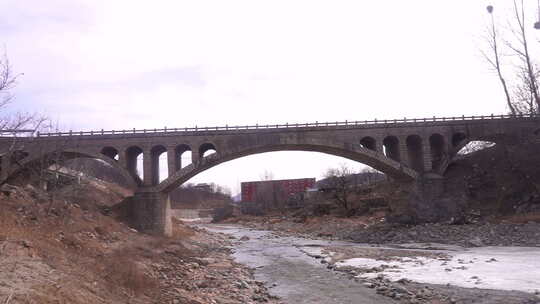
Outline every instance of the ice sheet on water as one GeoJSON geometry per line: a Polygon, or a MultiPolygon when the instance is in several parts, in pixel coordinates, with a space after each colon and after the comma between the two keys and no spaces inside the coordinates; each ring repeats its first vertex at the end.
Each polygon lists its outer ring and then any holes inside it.
{"type": "Polygon", "coordinates": [[[401,259],[388,262],[365,258],[351,258],[338,263],[339,267],[348,266],[362,268],[371,268],[386,265],[391,267],[377,273],[367,273],[361,276],[368,277],[373,277],[381,273],[391,280],[398,280],[404,278],[423,283],[444,284],[450,284],[463,287],[471,288],[475,287],[479,288],[505,290],[515,290],[529,292],[540,290],[540,248],[518,247],[483,247],[455,252],[446,252],[451,256],[451,260],[447,261],[423,257],[417,257],[413,259],[401,259]]]}

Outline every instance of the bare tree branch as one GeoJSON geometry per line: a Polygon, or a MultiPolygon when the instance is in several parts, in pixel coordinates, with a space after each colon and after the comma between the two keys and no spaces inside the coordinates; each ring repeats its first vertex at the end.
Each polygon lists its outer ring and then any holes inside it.
{"type": "Polygon", "coordinates": [[[500,57],[500,52],[498,46],[498,37],[494,19],[493,16],[493,7],[489,8],[488,6],[488,10],[491,16],[491,27],[488,31],[489,33],[488,38],[488,42],[490,46],[492,54],[492,58],[483,52],[482,53],[484,57],[492,67],[496,71],[504,91],[507,103],[512,115],[516,115],[516,110],[513,105],[512,101],[507,84],[502,72],[500,57]]]}
{"type": "Polygon", "coordinates": [[[528,36],[525,25],[526,19],[524,4],[524,0],[513,0],[513,9],[511,17],[507,22],[508,27],[505,31],[509,33],[500,38],[496,29],[493,11],[493,6],[488,6],[488,12],[491,16],[491,24],[488,29],[487,42],[489,49],[488,53],[481,51],[489,66],[495,70],[505,93],[506,101],[508,107],[513,115],[524,113],[540,113],[540,99],[538,66],[531,56],[528,36]],[[501,62],[501,51],[499,48],[498,41],[503,41],[502,46],[508,50],[510,55],[515,58],[507,63],[501,62]],[[515,71],[510,86],[503,75],[503,66],[510,66],[511,70],[515,71]]]}
{"type": "Polygon", "coordinates": [[[525,22],[525,13],[524,4],[523,0],[520,0],[521,4],[520,8],[515,0],[514,1],[514,10],[516,17],[516,21],[518,25],[520,31],[521,37],[521,44],[522,52],[519,53],[522,55],[526,65],[526,77],[527,75],[526,83],[529,87],[531,94],[534,98],[537,107],[540,106],[540,95],[538,91],[538,82],[534,68],[529,53],[529,48],[527,40],[526,31],[524,24],[525,22]]]}
{"type": "Polygon", "coordinates": [[[26,130],[28,134],[33,134],[48,123],[48,119],[45,117],[36,113],[23,112],[9,113],[5,113],[8,105],[12,102],[14,97],[11,93],[11,91],[17,84],[18,78],[23,75],[14,73],[5,50],[3,54],[0,58],[0,111],[4,111],[0,116],[0,135],[7,133],[12,135],[15,138],[22,129],[26,130]]]}
{"type": "Polygon", "coordinates": [[[351,195],[356,189],[357,185],[354,184],[350,178],[353,174],[353,172],[350,168],[343,164],[340,168],[333,168],[328,170],[325,175],[327,187],[331,188],[333,192],[333,196],[334,200],[338,206],[342,207],[345,211],[349,212],[351,207],[349,199],[351,195]]]}
{"type": "Polygon", "coordinates": [[[10,102],[13,97],[9,91],[15,87],[16,83],[18,77],[23,74],[14,74],[7,56],[7,53],[4,51],[3,55],[0,58],[0,108],[5,107],[10,102]]]}

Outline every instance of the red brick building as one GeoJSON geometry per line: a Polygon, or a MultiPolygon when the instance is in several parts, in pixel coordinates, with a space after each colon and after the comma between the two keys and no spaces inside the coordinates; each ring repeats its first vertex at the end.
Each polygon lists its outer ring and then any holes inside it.
{"type": "Polygon", "coordinates": [[[274,180],[267,181],[263,181],[241,182],[241,202],[252,202],[256,201],[257,189],[267,186],[272,189],[278,189],[279,191],[287,196],[291,196],[305,191],[308,188],[314,187],[316,179],[314,178],[304,178],[300,179],[274,180]]]}

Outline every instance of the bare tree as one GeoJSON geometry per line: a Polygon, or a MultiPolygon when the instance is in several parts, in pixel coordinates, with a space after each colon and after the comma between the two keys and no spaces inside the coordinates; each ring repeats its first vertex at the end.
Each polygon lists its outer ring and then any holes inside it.
{"type": "Polygon", "coordinates": [[[514,104],[517,109],[519,113],[528,113],[532,114],[536,113],[540,113],[540,105],[536,102],[535,91],[537,94],[538,87],[532,83],[537,82],[540,75],[538,70],[534,71],[535,75],[531,78],[528,71],[522,69],[518,75],[518,83],[515,88],[514,91],[515,100],[514,104]],[[534,86],[537,89],[533,89],[534,86]]]}
{"type": "Polygon", "coordinates": [[[524,0],[513,0],[512,13],[511,18],[508,22],[508,26],[507,33],[500,38],[493,13],[494,9],[491,5],[487,7],[488,12],[491,18],[491,23],[488,29],[487,41],[489,48],[489,54],[482,52],[488,63],[497,73],[500,82],[505,93],[507,105],[512,115],[527,113],[531,114],[540,113],[539,71],[538,64],[531,55],[531,47],[527,29],[527,19],[525,13],[524,0]],[[512,79],[513,85],[509,85],[503,74],[503,65],[507,65],[512,69],[513,75],[512,79]],[[502,62],[502,54],[506,52],[501,49],[500,40],[506,51],[515,60],[507,60],[508,64],[502,62]]]}
{"type": "Polygon", "coordinates": [[[491,67],[496,71],[504,91],[507,103],[507,107],[508,106],[512,115],[516,115],[516,111],[513,105],[505,78],[503,76],[501,64],[501,55],[500,50],[498,44],[498,33],[496,28],[495,21],[493,15],[493,6],[489,5],[487,8],[488,13],[489,13],[491,18],[491,22],[490,26],[487,31],[487,35],[486,39],[490,48],[491,54],[488,54],[481,50],[483,56],[491,67]]]}
{"type": "MultiPolygon", "coordinates": [[[[0,132],[4,134],[10,134],[15,137],[22,132],[29,134],[33,134],[42,127],[44,127],[49,120],[43,116],[36,113],[20,112],[0,115],[0,132]]],[[[0,56],[0,110],[5,112],[7,107],[14,100],[14,96],[12,93],[12,89],[17,85],[17,81],[22,74],[18,74],[14,72],[9,60],[6,51],[0,56]]]]}
{"type": "MultiPolygon", "coordinates": [[[[22,134],[31,135],[42,128],[51,128],[50,121],[45,117],[36,113],[18,112],[7,113],[7,107],[13,102],[14,98],[12,91],[17,84],[17,80],[24,74],[18,74],[14,72],[10,63],[6,51],[0,57],[0,136],[7,136],[9,145],[7,149],[2,151],[1,157],[7,157],[12,164],[22,169],[21,160],[25,157],[24,152],[24,141],[18,139],[22,134]]],[[[43,170],[38,170],[39,176],[43,175],[43,170]]],[[[6,183],[5,179],[2,183],[6,183]]]]}
{"type": "Polygon", "coordinates": [[[13,96],[10,94],[10,90],[14,88],[16,84],[17,78],[22,74],[14,74],[6,53],[5,50],[0,60],[0,107],[7,105],[11,100],[13,96]]]}
{"type": "MultiPolygon", "coordinates": [[[[533,62],[533,60],[530,55],[529,46],[525,22],[526,24],[524,1],[520,0],[520,4],[515,0],[513,0],[514,16],[514,21],[517,28],[510,28],[515,38],[516,44],[506,40],[507,47],[508,46],[520,60],[518,75],[518,79],[521,79],[521,84],[528,93],[524,95],[525,99],[519,101],[527,103],[533,100],[537,111],[540,106],[540,94],[538,90],[538,74],[536,71],[536,66],[533,62]]],[[[529,107],[532,114],[534,110],[533,107],[529,107]]]]}
{"type": "Polygon", "coordinates": [[[334,168],[328,169],[325,175],[326,181],[326,187],[333,192],[333,198],[336,204],[341,207],[347,212],[352,208],[350,198],[351,194],[355,192],[358,185],[354,183],[354,181],[351,177],[354,173],[351,169],[344,164],[343,164],[338,168],[334,168]]]}

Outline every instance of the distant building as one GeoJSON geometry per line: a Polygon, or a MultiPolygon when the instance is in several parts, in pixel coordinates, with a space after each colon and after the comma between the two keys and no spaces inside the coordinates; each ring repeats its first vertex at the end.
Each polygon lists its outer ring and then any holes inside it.
{"type": "Polygon", "coordinates": [[[274,180],[265,181],[261,181],[241,182],[241,202],[255,202],[257,198],[257,193],[264,189],[271,189],[275,192],[279,192],[289,197],[301,193],[303,193],[306,189],[314,187],[316,179],[314,178],[304,178],[300,179],[274,180]]]}

